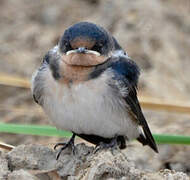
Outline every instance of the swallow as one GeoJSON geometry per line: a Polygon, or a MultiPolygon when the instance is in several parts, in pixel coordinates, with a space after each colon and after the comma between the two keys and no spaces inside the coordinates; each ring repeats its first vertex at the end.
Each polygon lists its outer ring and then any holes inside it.
{"type": "Polygon", "coordinates": [[[128,55],[119,44],[115,38],[107,31],[103,28],[95,24],[87,22],[80,22],[66,29],[58,44],[45,55],[42,63],[38,70],[33,74],[32,81],[32,92],[35,102],[41,106],[57,128],[63,130],[69,131],[73,133],[71,139],[66,143],[57,143],[54,148],[61,145],[62,146],[57,155],[57,160],[61,152],[66,148],[70,146],[74,152],[75,147],[74,143],[75,135],[95,145],[99,148],[109,148],[118,147],[121,149],[126,149],[126,142],[136,138],[143,145],[149,145],[154,151],[158,153],[157,146],[141,109],[137,96],[137,88],[140,71],[137,65],[128,55]]]}

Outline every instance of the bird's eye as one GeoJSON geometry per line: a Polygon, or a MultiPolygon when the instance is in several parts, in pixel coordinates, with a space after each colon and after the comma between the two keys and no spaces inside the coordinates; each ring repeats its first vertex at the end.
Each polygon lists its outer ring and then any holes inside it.
{"type": "Polygon", "coordinates": [[[91,50],[97,51],[97,52],[101,53],[103,45],[103,43],[96,43],[92,48],[91,50]]]}
{"type": "Polygon", "coordinates": [[[69,42],[66,42],[64,43],[65,49],[66,52],[70,50],[74,50],[73,49],[70,44],[69,42]]]}
{"type": "Polygon", "coordinates": [[[64,43],[65,47],[68,47],[70,45],[68,44],[70,43],[66,42],[64,43]]]}
{"type": "Polygon", "coordinates": [[[67,46],[68,46],[68,42],[64,42],[64,45],[67,46]]]}

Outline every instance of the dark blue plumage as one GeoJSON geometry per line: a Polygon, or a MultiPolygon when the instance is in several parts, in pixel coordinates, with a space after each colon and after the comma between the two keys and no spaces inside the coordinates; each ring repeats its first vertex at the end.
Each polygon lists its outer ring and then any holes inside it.
{"type": "Polygon", "coordinates": [[[66,52],[69,50],[73,49],[71,45],[71,41],[72,42],[77,38],[82,38],[87,40],[88,41],[95,42],[94,46],[90,49],[93,50],[95,50],[99,52],[103,55],[106,55],[112,50],[113,46],[113,41],[112,37],[109,36],[108,32],[103,29],[103,28],[92,23],[85,22],[81,22],[72,26],[65,31],[60,41],[60,48],[61,52],[65,53],[66,52]]]}
{"type": "Polygon", "coordinates": [[[72,41],[73,40],[77,37],[81,37],[79,36],[85,37],[89,37],[93,40],[97,41],[101,40],[104,41],[110,38],[108,34],[104,29],[99,26],[96,25],[96,27],[94,24],[86,22],[81,22],[76,24],[75,24],[65,31],[64,36],[64,38],[68,39],[72,41]]]}
{"type": "Polygon", "coordinates": [[[93,79],[98,77],[102,73],[109,68],[113,70],[116,74],[115,79],[120,77],[121,78],[127,78],[128,81],[136,86],[138,82],[138,78],[140,73],[140,71],[138,67],[135,62],[126,57],[117,57],[113,58],[114,57],[110,58],[106,62],[95,67],[93,71],[89,74],[89,79],[93,79]]]}
{"type": "Polygon", "coordinates": [[[120,76],[124,76],[121,78],[127,78],[128,81],[136,86],[138,82],[138,78],[140,73],[140,71],[138,67],[135,62],[131,60],[124,57],[120,57],[118,61],[114,62],[111,64],[111,68],[120,76]]]}

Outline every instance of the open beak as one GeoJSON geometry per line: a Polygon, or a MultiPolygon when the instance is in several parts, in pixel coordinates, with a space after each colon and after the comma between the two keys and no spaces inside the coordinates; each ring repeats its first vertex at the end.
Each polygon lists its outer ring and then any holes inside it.
{"type": "Polygon", "coordinates": [[[98,56],[100,56],[100,53],[96,51],[86,49],[85,47],[80,47],[74,50],[71,50],[66,52],[66,55],[69,55],[73,53],[86,54],[92,54],[98,56]]]}

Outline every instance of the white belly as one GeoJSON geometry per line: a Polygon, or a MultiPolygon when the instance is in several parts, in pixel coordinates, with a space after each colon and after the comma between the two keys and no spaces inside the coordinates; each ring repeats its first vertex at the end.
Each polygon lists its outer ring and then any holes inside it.
{"type": "Polygon", "coordinates": [[[54,123],[58,129],[64,129],[62,130],[72,131],[78,134],[91,134],[109,138],[113,137],[116,135],[122,135],[127,136],[128,139],[132,139],[138,137],[139,133],[139,130],[136,123],[130,119],[122,101],[118,97],[114,97],[111,92],[110,87],[105,83],[105,79],[103,76],[101,79],[88,81],[82,84],[73,85],[69,88],[70,87],[62,87],[65,85],[54,82],[54,87],[46,87],[44,99],[44,103],[43,108],[50,118],[54,123]]]}

